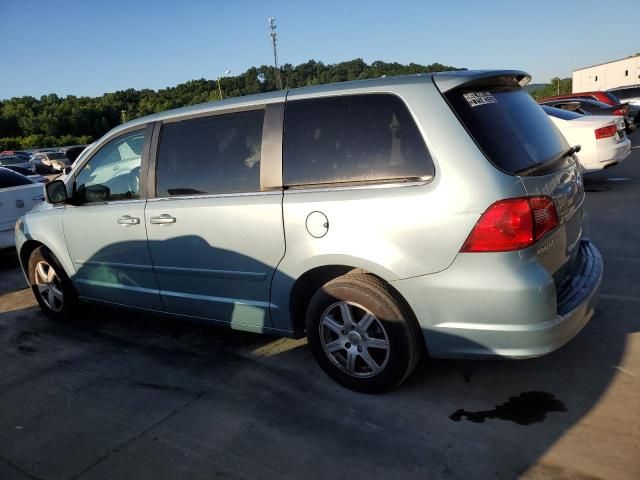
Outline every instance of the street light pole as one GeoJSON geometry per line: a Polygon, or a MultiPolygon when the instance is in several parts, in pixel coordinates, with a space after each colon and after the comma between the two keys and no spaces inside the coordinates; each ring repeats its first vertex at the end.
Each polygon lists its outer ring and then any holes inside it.
{"type": "MultiPolygon", "coordinates": [[[[217,79],[218,88],[220,97],[221,101],[223,98],[220,81],[220,79],[222,75],[219,75],[217,79]]],[[[230,72],[230,70],[225,70],[223,73],[223,75],[228,75],[230,72]]]]}

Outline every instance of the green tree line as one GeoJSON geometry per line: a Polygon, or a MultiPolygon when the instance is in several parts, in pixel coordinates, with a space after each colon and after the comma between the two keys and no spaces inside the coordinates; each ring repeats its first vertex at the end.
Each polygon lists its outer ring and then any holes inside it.
{"type": "Polygon", "coordinates": [[[549,83],[539,88],[533,89],[529,92],[536,101],[544,97],[559,95],[572,94],[572,78],[561,79],[556,77],[551,79],[549,83]]]}
{"type": "MultiPolygon", "coordinates": [[[[89,143],[120,123],[153,113],[183,106],[219,100],[217,80],[199,79],[156,91],[149,89],[129,89],[105,94],[99,97],[78,97],[71,95],[62,98],[55,94],[44,95],[38,99],[30,96],[18,97],[0,101],[0,150],[58,146],[89,143]]],[[[353,80],[406,74],[427,73],[460,69],[436,63],[430,65],[390,63],[378,61],[368,64],[361,59],[332,64],[326,64],[312,60],[296,66],[287,63],[280,68],[284,88],[292,88],[353,80]]],[[[220,84],[224,98],[260,93],[276,90],[276,71],[274,67],[264,65],[250,68],[240,75],[220,78],[220,84]]]]}

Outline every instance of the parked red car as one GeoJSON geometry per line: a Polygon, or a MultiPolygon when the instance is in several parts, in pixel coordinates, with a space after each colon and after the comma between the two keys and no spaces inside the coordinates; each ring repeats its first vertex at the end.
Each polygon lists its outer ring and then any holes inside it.
{"type": "Polygon", "coordinates": [[[593,91],[589,92],[584,92],[561,95],[545,97],[537,101],[540,102],[544,102],[552,100],[558,100],[578,98],[585,98],[599,101],[607,104],[613,106],[615,106],[621,103],[619,99],[613,94],[609,92],[603,91],[593,91]]]}

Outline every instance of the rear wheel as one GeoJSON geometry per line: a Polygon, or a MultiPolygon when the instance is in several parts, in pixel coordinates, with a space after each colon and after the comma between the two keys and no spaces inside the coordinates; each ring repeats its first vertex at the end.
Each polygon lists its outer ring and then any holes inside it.
{"type": "Polygon", "coordinates": [[[28,266],[29,281],[37,301],[43,311],[50,317],[57,320],[67,320],[76,309],[78,304],[77,294],[70,280],[55,257],[45,246],[35,249],[30,256],[28,266]]]}
{"type": "Polygon", "coordinates": [[[400,384],[413,370],[419,359],[423,344],[419,327],[411,312],[394,290],[375,276],[368,274],[349,274],[326,283],[313,297],[307,310],[306,329],[310,346],[317,361],[328,375],[342,385],[353,390],[372,393],[390,389],[400,384]]]}

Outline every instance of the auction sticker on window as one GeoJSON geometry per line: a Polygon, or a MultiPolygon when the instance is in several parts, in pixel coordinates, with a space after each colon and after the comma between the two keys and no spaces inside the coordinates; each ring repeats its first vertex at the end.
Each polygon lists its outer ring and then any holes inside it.
{"type": "Polygon", "coordinates": [[[497,103],[497,99],[488,91],[480,91],[476,92],[471,92],[463,94],[463,96],[467,102],[471,107],[475,107],[488,104],[492,104],[497,103]]]}

